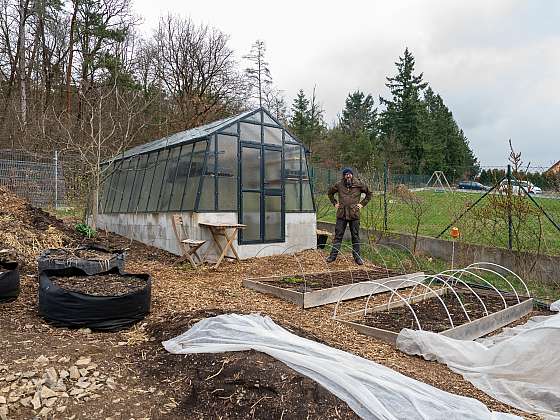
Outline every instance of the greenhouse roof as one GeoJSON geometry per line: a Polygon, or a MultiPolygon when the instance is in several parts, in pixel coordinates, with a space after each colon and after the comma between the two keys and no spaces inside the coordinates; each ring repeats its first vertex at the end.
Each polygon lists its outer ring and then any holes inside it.
{"type": "Polygon", "coordinates": [[[126,151],[115,159],[117,160],[122,159],[160,149],[174,145],[206,137],[224,128],[238,120],[249,116],[259,110],[251,110],[240,114],[216,121],[197,127],[170,135],[161,139],[140,145],[126,151]]]}

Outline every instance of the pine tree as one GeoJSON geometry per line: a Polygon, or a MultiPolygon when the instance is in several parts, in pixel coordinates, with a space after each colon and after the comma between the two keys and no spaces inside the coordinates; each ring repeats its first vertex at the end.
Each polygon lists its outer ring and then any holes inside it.
{"type": "Polygon", "coordinates": [[[418,75],[414,75],[415,59],[406,47],[403,55],[396,64],[398,74],[394,77],[387,77],[386,85],[392,96],[391,100],[380,97],[380,102],[386,106],[382,116],[382,129],[385,136],[394,135],[403,148],[403,152],[408,155],[411,171],[418,173],[421,167],[424,156],[421,128],[421,114],[423,110],[423,105],[420,95],[427,85],[423,80],[423,72],[418,75]]]}
{"type": "Polygon", "coordinates": [[[291,109],[292,111],[292,116],[289,123],[290,127],[293,132],[300,140],[304,141],[307,135],[309,128],[309,101],[306,97],[303,89],[300,89],[294,101],[291,109]]]}
{"type": "Polygon", "coordinates": [[[348,95],[345,102],[345,107],[343,110],[339,121],[341,128],[350,134],[356,136],[362,133],[366,133],[373,139],[376,133],[376,126],[377,110],[374,106],[374,101],[372,96],[368,94],[367,96],[362,92],[358,90],[348,95]]]}
{"type": "Polygon", "coordinates": [[[272,79],[269,68],[269,63],[265,61],[265,57],[266,47],[264,41],[258,39],[252,46],[249,54],[244,56],[243,58],[249,61],[250,65],[245,71],[251,90],[256,90],[256,96],[259,101],[259,106],[262,108],[264,92],[268,86],[272,85],[272,79]]]}

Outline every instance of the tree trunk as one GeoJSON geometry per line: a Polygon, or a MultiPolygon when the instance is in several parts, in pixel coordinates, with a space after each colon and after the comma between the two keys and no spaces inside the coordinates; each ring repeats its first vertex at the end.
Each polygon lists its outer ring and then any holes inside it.
{"type": "Polygon", "coordinates": [[[26,82],[25,59],[25,27],[26,13],[28,2],[28,0],[20,0],[19,9],[19,14],[20,16],[18,38],[19,48],[19,67],[20,89],[20,106],[21,118],[23,126],[26,126],[27,122],[27,111],[26,82]]]}
{"type": "Polygon", "coordinates": [[[73,58],[75,28],[78,9],[78,4],[79,0],[73,0],[74,8],[71,21],[69,41],[69,51],[67,68],[66,75],[66,112],[69,113],[71,109],[71,86],[73,58]]]}

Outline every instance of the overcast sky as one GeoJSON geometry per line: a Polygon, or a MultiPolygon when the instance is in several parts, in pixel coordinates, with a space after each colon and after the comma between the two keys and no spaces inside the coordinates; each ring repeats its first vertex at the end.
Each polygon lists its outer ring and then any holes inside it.
{"type": "Polygon", "coordinates": [[[240,60],[256,39],[264,40],[267,47],[267,57],[276,87],[284,91],[289,105],[300,87],[309,95],[316,85],[318,98],[324,109],[327,122],[332,123],[340,112],[348,93],[357,89],[373,95],[377,106],[379,95],[388,96],[384,78],[395,73],[394,63],[407,45],[416,59],[416,68],[442,97],[463,129],[482,165],[507,165],[508,139],[512,138],[515,147],[522,152],[524,161],[546,168],[560,159],[560,1],[535,0],[437,1],[351,1],[241,1],[135,0],[134,9],[144,18],[143,31],[149,31],[156,25],[159,16],[171,13],[190,17],[196,22],[211,25],[230,35],[230,44],[240,60]]]}

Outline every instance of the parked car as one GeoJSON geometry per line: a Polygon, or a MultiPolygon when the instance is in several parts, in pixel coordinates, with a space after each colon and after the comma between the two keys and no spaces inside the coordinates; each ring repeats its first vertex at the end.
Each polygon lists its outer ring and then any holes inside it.
{"type": "MultiPolygon", "coordinates": [[[[511,180],[511,188],[513,194],[518,194],[522,193],[520,186],[522,186],[528,193],[533,194],[542,194],[542,189],[528,181],[523,181],[511,180]]],[[[508,187],[508,180],[503,180],[500,185],[500,190],[506,192],[508,187]]]]}
{"type": "Polygon", "coordinates": [[[489,187],[475,181],[461,181],[460,183],[459,181],[457,188],[460,189],[469,190],[473,190],[486,191],[490,189],[489,187]]]}

